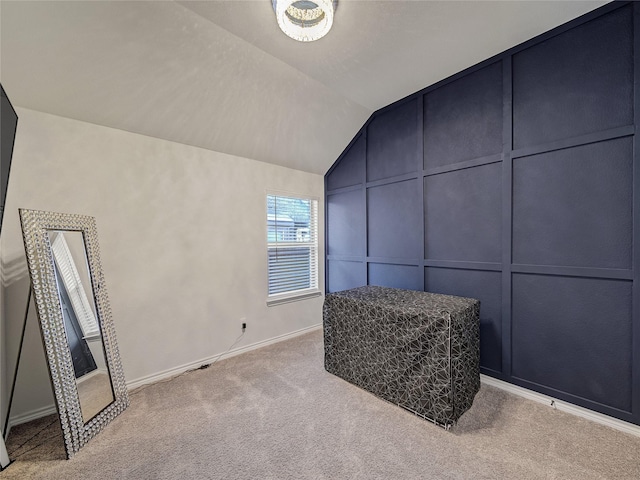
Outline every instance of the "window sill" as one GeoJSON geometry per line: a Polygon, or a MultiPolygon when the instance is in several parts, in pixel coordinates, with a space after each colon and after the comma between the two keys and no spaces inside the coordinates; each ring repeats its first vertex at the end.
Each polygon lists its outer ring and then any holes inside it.
{"type": "Polygon", "coordinates": [[[307,299],[313,298],[322,295],[322,292],[319,290],[315,290],[296,294],[283,294],[280,296],[275,296],[267,298],[267,306],[274,306],[286,303],[294,302],[307,299]]]}

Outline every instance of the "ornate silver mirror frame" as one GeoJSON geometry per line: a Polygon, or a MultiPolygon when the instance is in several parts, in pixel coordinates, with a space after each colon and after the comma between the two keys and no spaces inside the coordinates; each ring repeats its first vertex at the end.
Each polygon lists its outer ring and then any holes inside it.
{"type": "Polygon", "coordinates": [[[119,354],[111,312],[101,266],[96,226],[94,217],[20,209],[20,217],[32,288],[56,403],[63,433],[67,457],[71,458],[83,446],[129,405],[129,400],[119,354]],[[56,278],[57,271],[52,248],[52,232],[82,234],[91,287],[95,309],[102,340],[107,369],[110,376],[113,395],[109,404],[85,422],[83,418],[78,387],[74,365],[66,331],[58,282],[56,278]]]}

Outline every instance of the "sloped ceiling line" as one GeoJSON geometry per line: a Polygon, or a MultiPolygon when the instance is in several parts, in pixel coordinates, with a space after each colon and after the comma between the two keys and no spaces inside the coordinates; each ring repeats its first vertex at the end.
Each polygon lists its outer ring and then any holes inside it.
{"type": "Polygon", "coordinates": [[[270,0],[150,2],[146,1],[0,1],[0,80],[16,106],[323,175],[374,111],[608,2],[599,1],[508,2],[502,1],[341,1],[332,32],[321,40],[305,45],[292,41],[278,30],[270,0]]]}

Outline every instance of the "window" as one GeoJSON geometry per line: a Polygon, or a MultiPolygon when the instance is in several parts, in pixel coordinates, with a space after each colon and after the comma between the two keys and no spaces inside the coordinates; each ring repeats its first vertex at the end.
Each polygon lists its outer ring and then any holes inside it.
{"type": "Polygon", "coordinates": [[[271,305],[319,295],[318,284],[318,203],[316,199],[267,194],[267,239],[268,261],[268,304],[271,305]]]}

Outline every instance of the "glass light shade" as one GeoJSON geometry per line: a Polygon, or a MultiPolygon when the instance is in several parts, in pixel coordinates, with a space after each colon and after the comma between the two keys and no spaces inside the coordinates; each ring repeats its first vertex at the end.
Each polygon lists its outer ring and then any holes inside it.
{"type": "Polygon", "coordinates": [[[298,41],[306,42],[318,40],[327,34],[331,28],[333,23],[334,9],[334,4],[333,0],[272,0],[273,7],[275,11],[279,27],[286,35],[298,41]]]}

